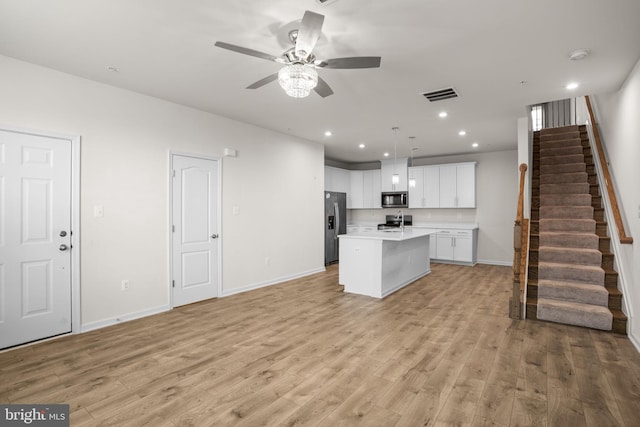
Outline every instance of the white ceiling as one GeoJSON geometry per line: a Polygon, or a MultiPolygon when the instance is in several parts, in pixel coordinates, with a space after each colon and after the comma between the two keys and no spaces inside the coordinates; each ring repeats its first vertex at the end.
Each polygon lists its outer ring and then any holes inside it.
{"type": "Polygon", "coordinates": [[[578,95],[603,93],[617,90],[640,57],[640,0],[483,0],[331,0],[323,6],[316,0],[0,0],[0,54],[29,62],[325,144],[327,158],[352,162],[377,161],[398,142],[398,157],[408,157],[410,146],[419,147],[416,157],[473,152],[470,144],[477,141],[481,152],[516,148],[516,119],[525,115],[525,105],[578,95]],[[278,70],[280,64],[214,47],[219,40],[279,56],[287,47],[287,34],[307,9],[325,15],[322,36],[313,52],[321,59],[351,56],[382,56],[380,69],[318,71],[336,93],[324,99],[313,93],[305,99],[288,98],[275,81],[255,91],[244,87],[278,70]],[[458,98],[430,104],[420,93],[452,86],[461,94],[458,98]],[[589,48],[592,54],[582,61],[570,61],[567,54],[578,48],[589,48]],[[564,87],[571,80],[581,85],[571,94],[564,87]],[[437,117],[442,109],[450,114],[445,120],[437,117]],[[468,132],[463,138],[457,134],[462,128],[468,132]],[[325,129],[334,132],[332,137],[324,136],[325,129]],[[356,147],[360,142],[368,146],[363,150],[356,147]],[[401,128],[394,137],[393,126],[401,128]]]}

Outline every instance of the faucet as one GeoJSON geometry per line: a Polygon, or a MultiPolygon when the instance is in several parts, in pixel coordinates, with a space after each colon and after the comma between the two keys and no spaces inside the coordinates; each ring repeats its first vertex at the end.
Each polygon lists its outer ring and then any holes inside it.
{"type": "Polygon", "coordinates": [[[404,232],[405,225],[404,224],[404,215],[402,211],[403,210],[399,210],[395,218],[396,220],[400,219],[401,220],[401,224],[400,226],[401,232],[404,232]]]}

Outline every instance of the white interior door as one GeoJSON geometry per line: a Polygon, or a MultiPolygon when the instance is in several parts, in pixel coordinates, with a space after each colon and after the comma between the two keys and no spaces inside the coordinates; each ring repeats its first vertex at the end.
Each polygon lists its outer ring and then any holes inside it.
{"type": "Polygon", "coordinates": [[[72,331],[71,329],[71,141],[19,132],[0,130],[0,349],[72,331]]]}
{"type": "Polygon", "coordinates": [[[173,306],[183,305],[218,296],[219,246],[218,229],[218,160],[213,160],[172,154],[172,222],[172,276],[173,306]]]}

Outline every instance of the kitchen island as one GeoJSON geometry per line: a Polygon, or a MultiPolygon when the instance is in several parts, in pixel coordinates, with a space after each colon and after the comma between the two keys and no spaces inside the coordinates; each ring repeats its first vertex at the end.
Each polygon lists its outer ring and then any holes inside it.
{"type": "Polygon", "coordinates": [[[399,229],[388,230],[364,231],[340,235],[339,272],[339,283],[344,286],[344,292],[354,293],[378,298],[382,298],[410,284],[420,278],[430,273],[429,240],[431,234],[436,234],[437,230],[406,229],[402,231],[399,229]]]}

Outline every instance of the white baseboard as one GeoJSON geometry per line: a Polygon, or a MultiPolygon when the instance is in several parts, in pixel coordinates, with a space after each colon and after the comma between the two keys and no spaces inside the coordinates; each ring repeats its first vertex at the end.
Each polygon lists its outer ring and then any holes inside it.
{"type": "Polygon", "coordinates": [[[133,320],[157,314],[168,311],[172,308],[168,305],[163,305],[138,312],[126,314],[118,317],[88,323],[81,326],[81,330],[78,332],[82,333],[110,326],[124,322],[133,320]]]}
{"type": "Polygon", "coordinates": [[[224,297],[257,289],[277,284],[291,280],[296,279],[318,273],[326,271],[327,270],[323,267],[286,276],[276,278],[266,281],[253,284],[239,288],[228,290],[223,289],[221,297],[224,297]]]}
{"type": "Polygon", "coordinates": [[[512,262],[506,261],[502,261],[482,260],[478,260],[477,263],[482,264],[495,265],[502,266],[506,266],[510,267],[512,266],[512,262]]]}
{"type": "Polygon", "coordinates": [[[634,335],[630,333],[629,332],[628,337],[632,344],[638,352],[639,354],[640,352],[640,339],[634,335]]]}

